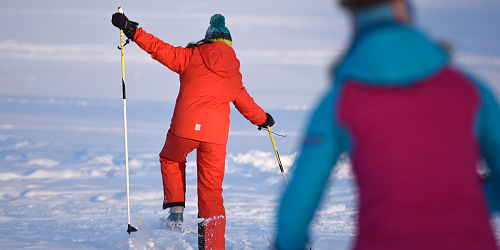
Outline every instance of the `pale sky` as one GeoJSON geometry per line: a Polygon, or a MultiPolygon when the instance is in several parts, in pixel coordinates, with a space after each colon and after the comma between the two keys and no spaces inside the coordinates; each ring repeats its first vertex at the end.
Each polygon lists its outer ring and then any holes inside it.
{"type": "MultiPolygon", "coordinates": [[[[244,84],[256,101],[266,108],[311,107],[329,84],[327,71],[330,64],[347,46],[351,34],[348,15],[337,6],[336,2],[329,0],[297,1],[269,1],[265,0],[247,1],[224,0],[208,1],[97,1],[28,0],[24,1],[0,1],[0,96],[15,96],[121,100],[121,73],[119,45],[119,31],[110,22],[112,15],[121,5],[130,19],[139,22],[141,27],[163,40],[177,46],[184,46],[188,43],[203,38],[211,15],[217,13],[223,14],[233,39],[233,46],[240,61],[244,84]]],[[[500,94],[500,0],[420,0],[414,7],[417,26],[433,38],[449,42],[454,49],[454,59],[457,63],[485,80],[500,94]]],[[[132,42],[125,49],[127,96],[129,100],[174,101],[178,90],[178,76],[150,58],[132,42]]]]}

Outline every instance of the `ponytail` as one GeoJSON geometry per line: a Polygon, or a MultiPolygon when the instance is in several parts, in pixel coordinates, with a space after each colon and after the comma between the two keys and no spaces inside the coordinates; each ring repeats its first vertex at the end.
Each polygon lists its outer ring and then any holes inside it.
{"type": "Polygon", "coordinates": [[[205,44],[209,44],[213,42],[213,41],[205,39],[203,39],[195,43],[193,42],[188,43],[186,47],[184,48],[192,48],[205,44]]]}

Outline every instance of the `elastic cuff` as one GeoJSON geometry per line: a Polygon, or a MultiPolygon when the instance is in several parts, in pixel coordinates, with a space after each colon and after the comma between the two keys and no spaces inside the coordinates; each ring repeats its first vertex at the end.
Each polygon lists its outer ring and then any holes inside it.
{"type": "Polygon", "coordinates": [[[181,206],[185,208],[185,202],[174,202],[170,203],[164,203],[163,205],[163,209],[168,209],[166,208],[177,206],[181,206]]]}

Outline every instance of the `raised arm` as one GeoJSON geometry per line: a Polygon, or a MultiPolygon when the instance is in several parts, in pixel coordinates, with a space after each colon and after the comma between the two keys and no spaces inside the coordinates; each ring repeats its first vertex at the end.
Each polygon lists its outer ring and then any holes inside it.
{"type": "Polygon", "coordinates": [[[175,72],[180,73],[185,70],[190,60],[190,58],[193,52],[193,49],[188,49],[181,47],[175,47],[169,44],[162,41],[151,34],[146,32],[142,28],[138,28],[135,34],[133,41],[142,49],[152,56],[151,57],[166,66],[170,69],[175,72]]]}
{"type": "Polygon", "coordinates": [[[111,22],[116,27],[124,31],[124,33],[128,38],[137,43],[139,47],[151,55],[151,57],[166,66],[173,71],[179,73],[185,70],[194,49],[187,49],[180,47],[175,47],[163,41],[148,33],[141,28],[138,28],[138,23],[131,21],[122,13],[116,12],[118,13],[113,14],[111,22]]]}

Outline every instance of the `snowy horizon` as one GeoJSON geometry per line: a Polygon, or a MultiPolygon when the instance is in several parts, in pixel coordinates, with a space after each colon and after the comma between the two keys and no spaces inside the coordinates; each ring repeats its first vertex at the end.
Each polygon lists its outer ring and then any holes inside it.
{"type": "MultiPolygon", "coordinates": [[[[149,1],[147,5],[131,1],[88,1],[84,3],[58,0],[38,1],[30,0],[21,2],[1,2],[0,19],[7,25],[0,27],[0,71],[3,75],[0,95],[120,100],[121,94],[121,74],[118,30],[110,24],[111,14],[115,12],[118,6],[122,6],[130,19],[139,22],[142,28],[174,46],[184,46],[189,42],[197,41],[204,36],[211,15],[217,13],[225,14],[227,26],[232,34],[234,48],[240,61],[244,84],[256,101],[266,109],[294,106],[314,108],[317,100],[329,85],[329,68],[344,52],[351,38],[350,22],[347,13],[339,8],[335,1],[330,0],[271,2],[262,0],[249,2],[227,1],[186,1],[166,4],[162,1],[149,1]],[[42,26],[32,24],[43,19],[42,26]]],[[[500,3],[494,0],[468,1],[463,0],[457,1],[446,0],[436,1],[414,1],[415,22],[417,27],[434,39],[445,42],[451,46],[455,63],[480,77],[493,87],[500,97],[500,49],[497,45],[500,38],[498,26],[500,3]]],[[[178,88],[178,77],[132,43],[125,47],[125,62],[128,99],[141,100],[174,102],[178,88]]]]}

